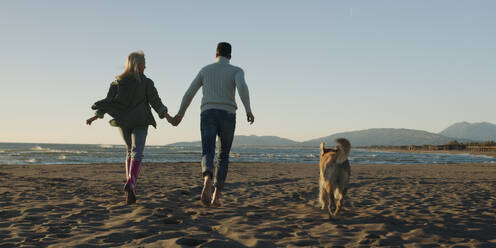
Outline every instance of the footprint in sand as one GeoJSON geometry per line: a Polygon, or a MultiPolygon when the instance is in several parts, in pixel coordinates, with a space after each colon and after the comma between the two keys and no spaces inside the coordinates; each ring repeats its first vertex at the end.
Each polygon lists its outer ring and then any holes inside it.
{"type": "Polygon", "coordinates": [[[197,239],[189,237],[185,237],[178,239],[176,242],[176,244],[180,245],[191,246],[197,246],[206,242],[206,240],[197,239]]]}
{"type": "Polygon", "coordinates": [[[173,212],[173,210],[168,208],[160,208],[155,210],[154,210],[152,215],[159,217],[167,217],[168,214],[173,212]]]}
{"type": "Polygon", "coordinates": [[[362,239],[359,243],[360,244],[364,245],[368,244],[372,244],[373,243],[377,240],[381,238],[380,237],[378,234],[370,233],[362,239]]]}
{"type": "Polygon", "coordinates": [[[301,247],[315,246],[318,245],[318,242],[314,240],[303,240],[296,242],[295,245],[301,247]]]}
{"type": "Polygon", "coordinates": [[[242,247],[246,247],[239,244],[235,243],[231,241],[217,240],[213,240],[206,243],[205,243],[199,247],[204,248],[231,248],[242,247]]]}
{"type": "Polygon", "coordinates": [[[21,216],[21,215],[20,211],[16,210],[8,210],[4,211],[0,211],[0,215],[2,219],[8,219],[16,217],[21,216]]]}
{"type": "Polygon", "coordinates": [[[183,220],[174,218],[168,218],[164,219],[163,223],[170,225],[180,224],[183,223],[183,220]]]}

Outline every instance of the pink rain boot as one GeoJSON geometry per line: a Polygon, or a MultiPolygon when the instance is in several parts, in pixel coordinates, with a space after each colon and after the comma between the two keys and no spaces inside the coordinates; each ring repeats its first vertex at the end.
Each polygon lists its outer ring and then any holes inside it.
{"type": "Polygon", "coordinates": [[[125,188],[125,189],[127,193],[127,203],[128,205],[132,204],[136,202],[136,192],[135,187],[140,169],[141,163],[140,161],[133,159],[131,161],[130,172],[130,176],[126,183],[125,188]]]}

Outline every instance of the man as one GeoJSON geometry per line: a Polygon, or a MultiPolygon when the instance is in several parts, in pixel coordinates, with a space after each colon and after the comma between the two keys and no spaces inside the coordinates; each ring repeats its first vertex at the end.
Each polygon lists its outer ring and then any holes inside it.
{"type": "Polygon", "coordinates": [[[244,73],[242,69],[230,64],[231,54],[231,45],[225,42],[221,42],[217,44],[216,57],[216,62],[202,68],[184,95],[178,114],[174,117],[171,122],[175,127],[180,123],[186,111],[197,91],[202,87],[203,96],[201,106],[201,124],[202,156],[201,164],[204,181],[203,189],[201,195],[201,202],[205,205],[219,206],[220,202],[221,194],[228,171],[229,157],[230,151],[234,136],[236,117],[235,113],[237,108],[235,100],[235,93],[237,89],[246,111],[247,119],[250,124],[253,124],[254,118],[250,107],[249,92],[244,77],[244,73]],[[218,162],[215,172],[213,162],[214,160],[216,139],[219,135],[220,144],[218,158],[218,162]],[[213,186],[215,187],[212,199],[212,178],[214,179],[213,186]]]}

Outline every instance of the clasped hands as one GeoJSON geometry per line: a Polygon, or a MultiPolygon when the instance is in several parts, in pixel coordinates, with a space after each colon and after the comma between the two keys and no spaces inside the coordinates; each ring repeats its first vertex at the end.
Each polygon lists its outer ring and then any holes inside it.
{"type": "Polygon", "coordinates": [[[170,124],[174,126],[178,126],[178,125],[181,121],[183,117],[184,116],[181,116],[177,114],[177,115],[173,117],[169,115],[167,111],[164,111],[162,114],[162,116],[164,116],[170,124]]]}

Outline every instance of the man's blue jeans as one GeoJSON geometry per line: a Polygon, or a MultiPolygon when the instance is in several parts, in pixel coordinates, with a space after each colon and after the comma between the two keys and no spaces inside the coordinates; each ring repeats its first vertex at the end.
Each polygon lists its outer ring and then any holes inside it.
{"type": "Polygon", "coordinates": [[[236,120],[236,115],[225,110],[213,109],[209,109],[201,112],[201,127],[202,149],[202,159],[201,163],[203,176],[208,175],[213,176],[214,180],[214,186],[219,189],[222,189],[227,175],[229,162],[229,156],[234,136],[236,120]],[[217,160],[217,165],[214,172],[214,161],[216,141],[217,135],[219,138],[219,150],[217,160]]]}

